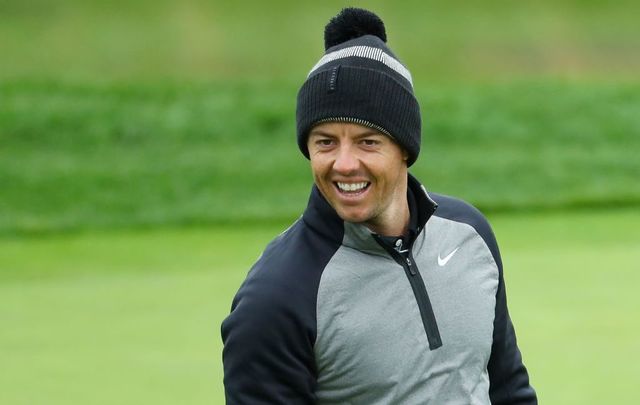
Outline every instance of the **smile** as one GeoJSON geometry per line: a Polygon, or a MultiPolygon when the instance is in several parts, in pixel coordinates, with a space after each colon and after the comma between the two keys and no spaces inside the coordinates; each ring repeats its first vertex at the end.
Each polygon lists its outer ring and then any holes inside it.
{"type": "Polygon", "coordinates": [[[358,194],[362,192],[367,189],[370,184],[369,182],[345,183],[347,182],[334,182],[338,189],[341,193],[358,194]]]}

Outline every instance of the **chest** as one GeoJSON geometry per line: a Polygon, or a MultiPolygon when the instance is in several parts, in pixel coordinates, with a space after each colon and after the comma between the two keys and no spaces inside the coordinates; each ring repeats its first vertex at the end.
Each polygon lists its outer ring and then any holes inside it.
{"type": "Polygon", "coordinates": [[[318,396],[328,404],[333,397],[337,402],[357,398],[369,403],[399,402],[412,403],[407,396],[419,398],[432,397],[442,392],[456,393],[469,399],[472,390],[488,390],[486,367],[491,349],[498,271],[486,248],[479,244],[467,243],[450,255],[457,247],[434,245],[432,249],[422,248],[414,251],[415,266],[424,284],[427,297],[418,297],[404,268],[390,257],[364,255],[351,249],[344,249],[338,252],[323,274],[318,295],[317,310],[318,325],[315,352],[318,371],[318,396]],[[430,302],[436,325],[443,345],[434,350],[430,349],[424,320],[419,303],[420,299],[430,302]]]}

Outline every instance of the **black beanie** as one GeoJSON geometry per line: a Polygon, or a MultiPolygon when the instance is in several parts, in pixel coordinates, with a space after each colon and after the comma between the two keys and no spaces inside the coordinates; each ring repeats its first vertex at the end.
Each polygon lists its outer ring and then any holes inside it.
{"type": "Polygon", "coordinates": [[[297,97],[297,139],[300,150],[308,159],[307,138],[312,127],[322,122],[350,122],[370,127],[388,135],[407,151],[409,156],[407,164],[412,165],[419,155],[421,139],[421,121],[419,105],[414,95],[411,74],[386,45],[386,34],[383,22],[374,14],[366,10],[355,8],[345,8],[338,15],[331,19],[325,28],[325,54],[311,70],[297,97]]]}

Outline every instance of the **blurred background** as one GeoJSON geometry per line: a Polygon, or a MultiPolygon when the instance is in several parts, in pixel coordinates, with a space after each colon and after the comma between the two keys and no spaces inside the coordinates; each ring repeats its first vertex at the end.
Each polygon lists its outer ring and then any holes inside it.
{"type": "Polygon", "coordinates": [[[297,90],[323,52],[323,27],[345,5],[373,9],[386,23],[389,45],[412,72],[423,116],[423,152],[411,171],[431,190],[467,199],[489,216],[502,250],[511,311],[524,359],[543,404],[637,404],[640,398],[635,386],[640,376],[640,300],[636,291],[640,283],[640,40],[639,2],[575,0],[523,2],[504,1],[304,2],[121,0],[0,0],[0,365],[0,404],[224,403],[219,325],[229,310],[232,297],[265,244],[301,215],[313,180],[295,142],[295,99],[297,90]]]}

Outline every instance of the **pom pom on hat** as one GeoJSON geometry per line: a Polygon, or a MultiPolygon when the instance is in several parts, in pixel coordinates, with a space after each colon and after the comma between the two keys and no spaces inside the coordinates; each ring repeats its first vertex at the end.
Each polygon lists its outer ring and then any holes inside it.
{"type": "Polygon", "coordinates": [[[373,35],[379,38],[386,43],[387,38],[383,21],[375,14],[367,10],[356,8],[344,8],[340,13],[331,19],[325,27],[324,35],[325,45],[325,50],[349,40],[366,35],[373,35]]]}

